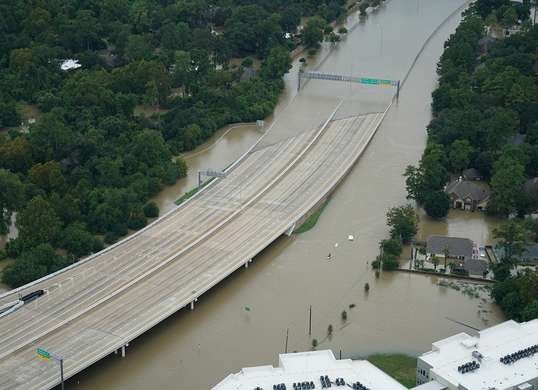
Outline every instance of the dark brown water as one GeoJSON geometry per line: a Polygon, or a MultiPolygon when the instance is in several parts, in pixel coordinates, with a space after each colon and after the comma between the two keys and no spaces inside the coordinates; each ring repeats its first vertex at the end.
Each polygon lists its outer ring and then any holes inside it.
{"type": "MultiPolygon", "coordinates": [[[[481,328],[504,320],[497,308],[482,299],[472,299],[455,290],[438,286],[435,277],[384,272],[378,280],[368,266],[377,254],[379,241],[387,234],[384,215],[388,207],[406,202],[402,171],[406,165],[418,162],[425,143],[425,127],[430,118],[430,94],[435,85],[435,65],[442,51],[443,43],[460,20],[455,16],[439,31],[421,56],[402,93],[399,103],[392,108],[371,144],[355,168],[333,195],[315,228],[298,236],[282,238],[255,259],[250,268],[237,272],[199,300],[195,311],[183,310],[131,343],[124,359],[112,355],[70,381],[73,388],[88,389],[207,389],[232,372],[237,372],[241,367],[277,363],[278,353],[284,351],[286,329],[289,329],[289,351],[309,349],[313,337],[319,341],[319,348],[341,349],[344,356],[361,356],[376,352],[400,352],[416,354],[429,349],[432,341],[466,330],[446,317],[481,328]],[[308,307],[313,306],[312,338],[308,336],[308,307]],[[331,339],[325,338],[329,323],[336,329],[331,339]],[[344,324],[340,318],[342,310],[347,310],[349,320],[344,324]],[[366,281],[370,284],[369,294],[363,292],[366,281]],[[328,252],[333,254],[332,262],[325,259],[328,252]],[[346,240],[349,233],[357,238],[353,241],[346,240]]],[[[462,0],[393,0],[357,28],[329,57],[320,69],[342,73],[351,70],[357,75],[399,78],[405,73],[423,42],[441,21],[461,4],[462,0]]],[[[391,91],[354,87],[344,84],[312,82],[294,99],[294,73],[288,75],[288,91],[275,117],[277,121],[262,143],[270,143],[317,124],[331,111],[340,97],[349,97],[340,115],[362,112],[383,107],[391,91]]],[[[230,132],[218,140],[211,149],[196,156],[199,166],[223,168],[250,146],[259,133],[252,127],[230,132]]],[[[488,221],[474,224],[470,216],[465,222],[448,222],[447,229],[450,233],[455,226],[464,234],[478,230],[479,237],[489,231],[488,221]]],[[[181,194],[172,194],[167,197],[173,199],[181,194]]]]}

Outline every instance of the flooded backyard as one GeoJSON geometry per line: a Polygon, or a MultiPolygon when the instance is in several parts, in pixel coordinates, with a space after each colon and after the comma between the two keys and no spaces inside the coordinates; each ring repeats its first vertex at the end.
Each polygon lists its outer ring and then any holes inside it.
{"type": "MultiPolygon", "coordinates": [[[[435,67],[446,40],[460,21],[457,15],[448,20],[429,42],[409,76],[398,101],[391,109],[370,145],[343,183],[335,191],[314,228],[302,234],[281,238],[255,258],[249,269],[241,269],[199,299],[195,311],[182,310],[130,343],[125,359],[112,354],[70,380],[68,388],[87,389],[208,389],[229,374],[247,366],[278,364],[278,353],[284,352],[286,332],[289,332],[288,352],[310,350],[314,338],[319,341],[318,349],[331,349],[345,357],[358,357],[379,352],[399,352],[416,355],[431,348],[431,342],[468,329],[454,321],[459,321],[480,329],[502,321],[503,315],[489,300],[487,290],[467,295],[460,289],[440,285],[438,277],[385,271],[377,279],[370,265],[378,253],[378,242],[388,234],[384,216],[388,208],[407,203],[402,172],[407,164],[417,164],[426,142],[426,126],[430,119],[430,95],[436,83],[435,67]],[[308,315],[310,305],[312,309],[312,335],[308,336],[308,315]],[[334,328],[332,338],[326,337],[329,324],[334,328]],[[347,321],[340,319],[343,310],[347,311],[347,321]],[[364,284],[369,283],[370,290],[365,293],[364,284]]],[[[208,143],[183,156],[189,165],[189,175],[154,198],[163,213],[173,209],[175,200],[197,184],[199,169],[223,169],[244,153],[265,133],[259,148],[317,126],[327,118],[341,98],[346,98],[338,117],[383,110],[395,91],[337,83],[311,81],[296,95],[298,59],[286,79],[286,90],[274,115],[262,130],[251,124],[221,130],[208,143]]],[[[449,15],[463,4],[464,0],[392,0],[361,23],[355,14],[350,16],[348,26],[357,26],[320,66],[320,71],[396,79],[403,78],[426,39],[449,15]]],[[[477,242],[490,243],[492,230],[498,222],[481,214],[452,211],[444,223],[421,218],[419,238],[424,239],[430,234],[445,234],[470,238],[477,242]]],[[[325,48],[317,59],[322,59],[329,49],[325,48]]],[[[315,67],[316,59],[307,59],[315,67]]]]}
{"type": "Polygon", "coordinates": [[[494,243],[493,230],[498,227],[502,220],[495,217],[489,216],[482,212],[474,212],[452,209],[445,220],[437,221],[427,216],[423,210],[419,210],[419,215],[420,219],[417,240],[422,241],[426,241],[429,235],[443,235],[453,237],[469,238],[479,246],[490,245],[494,243]]]}

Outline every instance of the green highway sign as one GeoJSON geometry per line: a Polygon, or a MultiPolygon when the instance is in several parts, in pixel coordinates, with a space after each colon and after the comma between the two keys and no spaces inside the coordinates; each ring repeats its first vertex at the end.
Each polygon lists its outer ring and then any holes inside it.
{"type": "Polygon", "coordinates": [[[44,360],[48,361],[52,359],[56,362],[59,363],[60,368],[61,390],[64,390],[64,361],[62,357],[55,354],[51,352],[47,351],[42,348],[37,348],[36,352],[38,357],[44,360]]]}
{"type": "Polygon", "coordinates": [[[360,77],[359,82],[363,84],[375,85],[379,84],[380,79],[368,78],[361,78],[360,77]]]}
{"type": "Polygon", "coordinates": [[[395,86],[397,85],[397,81],[384,79],[368,78],[360,78],[359,77],[358,82],[362,84],[373,85],[391,86],[395,86]]]}
{"type": "Polygon", "coordinates": [[[51,354],[47,351],[43,349],[39,348],[38,348],[36,352],[37,352],[38,357],[39,357],[46,360],[50,360],[51,358],[51,354]]]}

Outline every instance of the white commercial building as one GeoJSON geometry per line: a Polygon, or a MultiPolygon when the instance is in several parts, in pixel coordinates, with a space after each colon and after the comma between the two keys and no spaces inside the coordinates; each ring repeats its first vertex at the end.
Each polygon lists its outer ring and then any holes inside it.
{"type": "Polygon", "coordinates": [[[322,389],[328,387],[327,381],[330,381],[330,388],[370,390],[405,390],[406,388],[367,361],[363,360],[353,361],[349,359],[337,360],[331,350],[283,354],[279,356],[279,367],[267,366],[244,368],[238,373],[230,375],[212,389],[215,390],[271,390],[322,389]]]}
{"type": "Polygon", "coordinates": [[[478,336],[471,336],[465,333],[461,333],[439,341],[432,344],[432,350],[420,356],[417,362],[417,384],[423,384],[415,389],[424,390],[430,389],[441,390],[445,389],[454,390],[538,390],[538,319],[523,323],[508,321],[478,332],[478,336]]]}

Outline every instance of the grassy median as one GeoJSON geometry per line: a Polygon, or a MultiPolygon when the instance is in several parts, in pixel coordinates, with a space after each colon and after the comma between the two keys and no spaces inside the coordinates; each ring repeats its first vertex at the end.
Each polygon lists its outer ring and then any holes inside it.
{"type": "Polygon", "coordinates": [[[368,357],[367,360],[374,365],[392,377],[403,385],[409,388],[416,386],[416,370],[417,358],[401,354],[376,354],[368,357]]]}
{"type": "Polygon", "coordinates": [[[196,187],[185,193],[178,199],[175,202],[176,205],[180,205],[180,204],[194,195],[204,186],[202,184],[202,187],[196,187]]]}
{"type": "Polygon", "coordinates": [[[316,225],[319,218],[325,207],[327,203],[328,202],[324,202],[316,211],[309,216],[301,226],[294,231],[295,234],[300,234],[310,230],[311,229],[316,225]]]}

